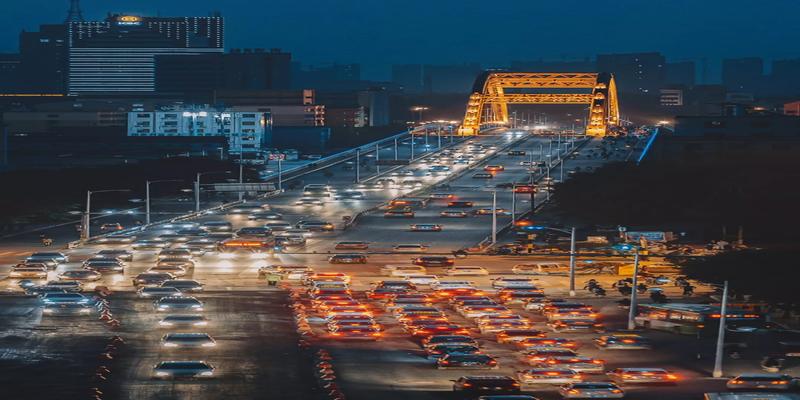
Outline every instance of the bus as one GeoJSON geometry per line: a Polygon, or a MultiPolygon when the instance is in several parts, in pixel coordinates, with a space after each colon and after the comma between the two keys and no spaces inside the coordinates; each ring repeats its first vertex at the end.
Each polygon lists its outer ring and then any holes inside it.
{"type": "MultiPolygon", "coordinates": [[[[680,334],[699,334],[705,332],[715,332],[719,328],[720,306],[705,304],[673,303],[671,304],[646,304],[638,305],[635,320],[637,326],[649,329],[662,330],[680,334]]],[[[731,323],[754,322],[764,321],[764,316],[759,313],[741,309],[729,308],[726,312],[726,321],[731,323]]]]}

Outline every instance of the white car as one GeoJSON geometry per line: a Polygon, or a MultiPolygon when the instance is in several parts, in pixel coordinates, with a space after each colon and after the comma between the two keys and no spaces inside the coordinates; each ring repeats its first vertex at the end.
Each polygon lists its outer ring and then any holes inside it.
{"type": "Polygon", "coordinates": [[[453,266],[455,267],[450,267],[445,270],[445,274],[449,276],[489,276],[489,271],[483,267],[475,266],[453,266]]]}
{"type": "Polygon", "coordinates": [[[421,266],[413,265],[386,265],[380,268],[380,272],[382,275],[389,276],[398,276],[402,277],[407,276],[411,276],[426,275],[427,271],[425,267],[421,266]]]}
{"type": "Polygon", "coordinates": [[[471,289],[475,288],[474,283],[469,281],[439,281],[439,282],[431,285],[431,288],[435,290],[463,289],[471,289]]]}
{"type": "Polygon", "coordinates": [[[435,285],[439,283],[439,278],[435,275],[409,275],[405,277],[405,280],[410,282],[415,285],[435,285]]]}
{"type": "Polygon", "coordinates": [[[581,374],[571,369],[561,368],[532,368],[517,372],[517,377],[520,382],[527,385],[534,385],[543,384],[554,385],[552,384],[562,385],[581,382],[581,374]]]}
{"type": "Polygon", "coordinates": [[[492,280],[492,287],[500,289],[504,288],[515,289],[527,289],[536,287],[532,278],[518,277],[500,277],[492,280]]]}

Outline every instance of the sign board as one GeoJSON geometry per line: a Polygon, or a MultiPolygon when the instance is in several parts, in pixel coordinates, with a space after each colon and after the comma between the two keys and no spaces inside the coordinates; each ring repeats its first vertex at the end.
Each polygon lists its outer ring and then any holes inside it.
{"type": "Polygon", "coordinates": [[[535,193],[536,191],[536,186],[532,185],[518,185],[514,187],[514,193],[535,193]]]}
{"type": "Polygon", "coordinates": [[[281,160],[281,161],[286,159],[286,155],[281,153],[270,153],[268,158],[270,159],[268,160],[281,160]]]}
{"type": "Polygon", "coordinates": [[[215,183],[212,190],[222,192],[268,192],[276,190],[274,183],[215,183]]]}
{"type": "Polygon", "coordinates": [[[388,165],[392,166],[399,165],[408,165],[409,161],[410,160],[402,160],[386,159],[382,159],[380,160],[376,160],[375,163],[377,165],[388,165]]]}
{"type": "Polygon", "coordinates": [[[673,240],[672,232],[654,231],[629,231],[625,233],[625,240],[629,242],[639,242],[642,238],[649,242],[667,242],[673,240]]]}

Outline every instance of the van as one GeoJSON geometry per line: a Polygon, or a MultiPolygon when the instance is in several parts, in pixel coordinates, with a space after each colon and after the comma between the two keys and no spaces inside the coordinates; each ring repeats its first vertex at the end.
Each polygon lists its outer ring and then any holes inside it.
{"type": "Polygon", "coordinates": [[[386,265],[380,269],[381,275],[392,276],[402,276],[421,275],[425,275],[427,271],[425,267],[421,266],[413,265],[386,265]]]}
{"type": "Polygon", "coordinates": [[[546,262],[542,263],[535,263],[517,264],[512,269],[512,273],[520,275],[545,275],[565,273],[569,271],[569,267],[564,264],[552,262],[546,262]]]}

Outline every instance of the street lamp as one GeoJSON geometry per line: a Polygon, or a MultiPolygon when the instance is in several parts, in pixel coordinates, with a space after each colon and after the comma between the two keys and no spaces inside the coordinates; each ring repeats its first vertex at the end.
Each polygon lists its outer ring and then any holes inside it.
{"type": "Polygon", "coordinates": [[[418,122],[421,124],[422,123],[423,115],[423,111],[425,111],[429,110],[429,107],[423,106],[413,106],[409,109],[413,112],[419,112],[419,118],[418,122]]]}
{"type": "Polygon", "coordinates": [[[122,192],[130,192],[130,189],[114,189],[110,190],[101,190],[95,191],[87,190],[86,209],[85,208],[83,228],[82,230],[81,239],[86,240],[90,237],[90,229],[91,215],[90,211],[91,207],[91,195],[94,193],[122,192]]]}
{"type": "Polygon", "coordinates": [[[146,181],[146,201],[145,199],[146,205],[146,224],[151,224],[150,199],[150,184],[154,183],[171,182],[179,182],[183,180],[172,179],[174,180],[164,180],[146,181]]]}
{"type": "Polygon", "coordinates": [[[213,174],[217,174],[221,173],[230,174],[230,171],[211,171],[207,172],[196,173],[195,190],[195,211],[198,212],[200,211],[200,179],[202,175],[213,174]]]}
{"type": "MultiPolygon", "coordinates": [[[[574,226],[569,230],[544,226],[529,225],[522,228],[524,230],[533,230],[535,231],[550,230],[563,233],[570,235],[570,250],[569,254],[570,260],[569,281],[569,290],[570,296],[576,296],[575,284],[576,254],[576,229],[574,226]]],[[[530,222],[522,220],[518,222],[525,222],[530,225],[530,222]]]]}

